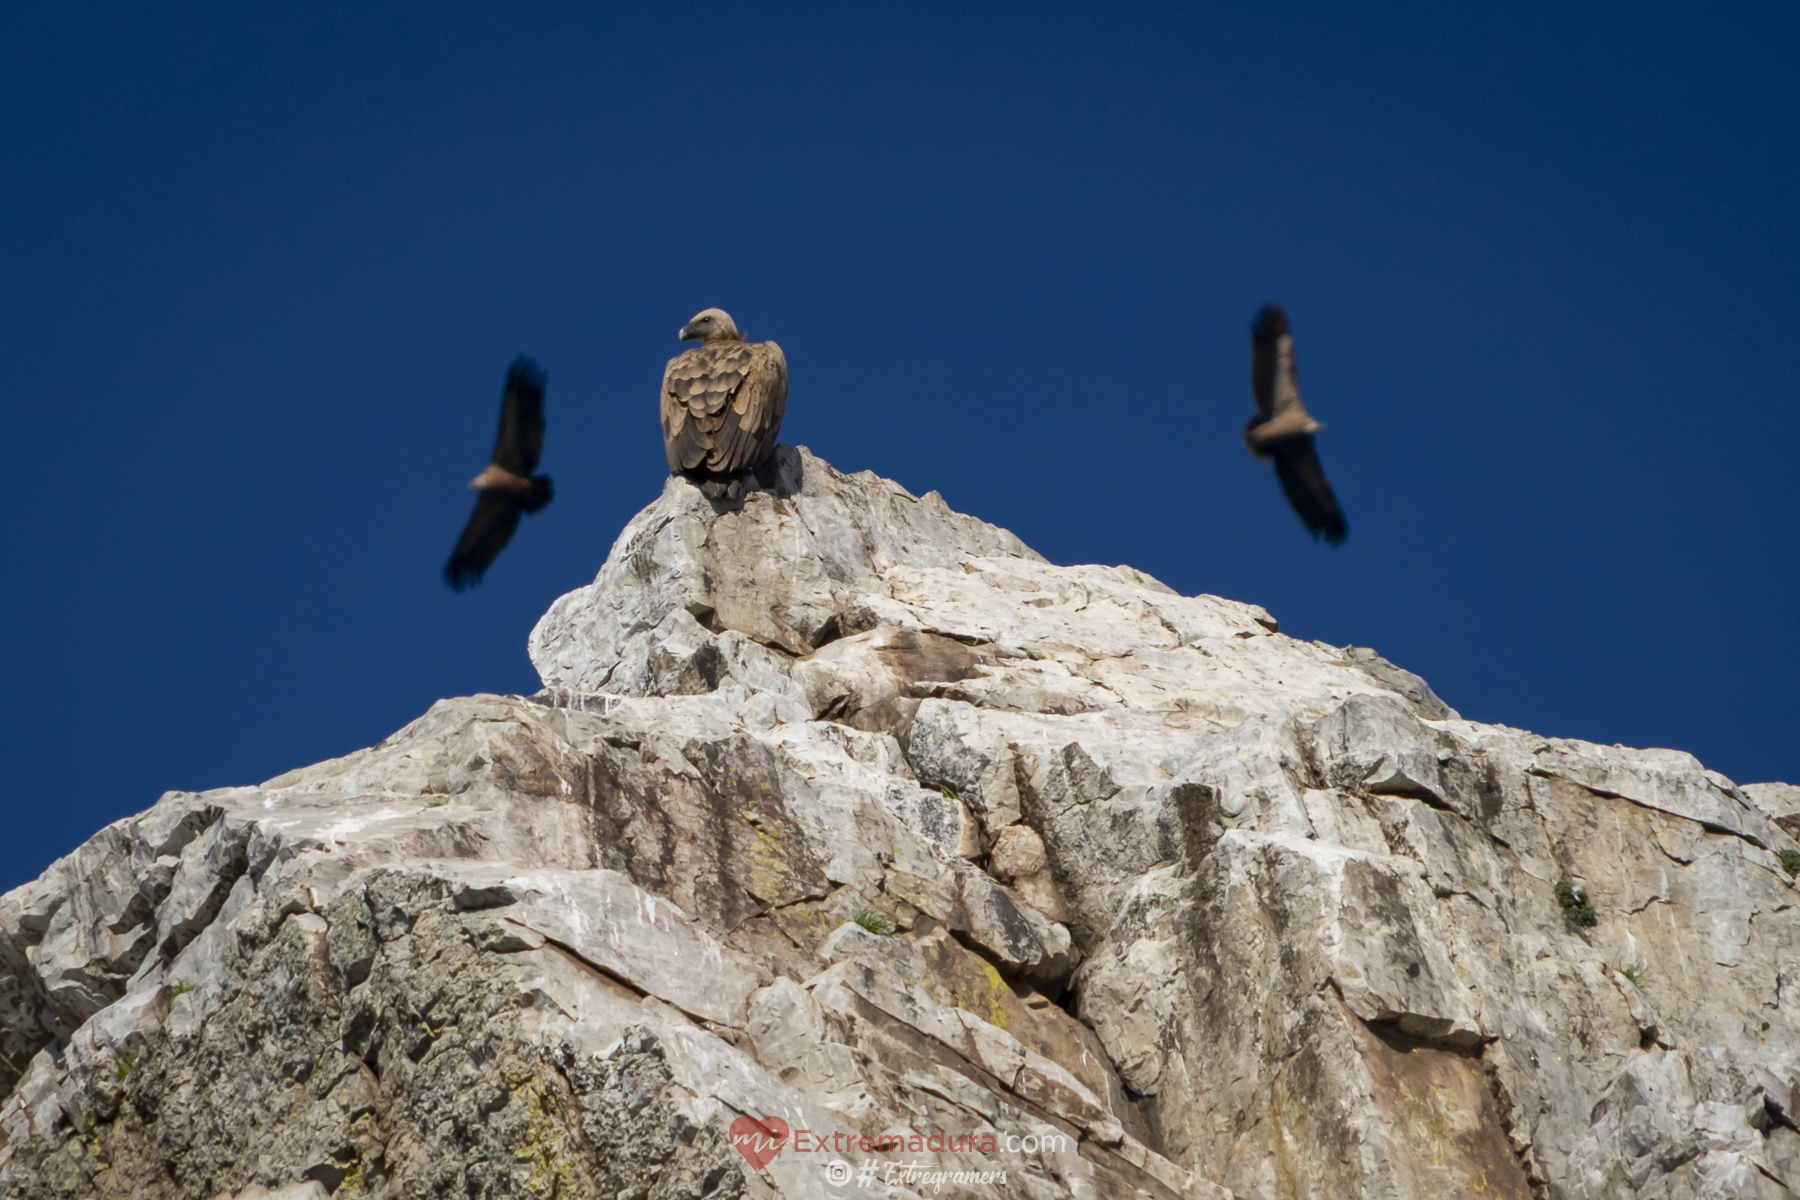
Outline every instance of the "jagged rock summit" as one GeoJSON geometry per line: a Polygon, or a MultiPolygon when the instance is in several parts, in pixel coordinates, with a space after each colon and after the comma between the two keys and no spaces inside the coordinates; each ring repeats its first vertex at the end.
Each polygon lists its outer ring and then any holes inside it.
{"type": "Polygon", "coordinates": [[[1779,784],[1740,788],[1683,753],[1590,745],[1461,720],[1419,679],[1373,654],[1289,639],[1259,607],[1173,591],[1131,568],[1052,566],[1007,533],[869,474],[842,475],[802,450],[781,448],[761,491],[718,505],[680,478],[625,528],[595,582],[558,600],[530,638],[540,694],[449,699],[377,746],[251,787],[167,795],[0,899],[0,1190],[8,1197],[603,1197],[607,1200],[756,1196],[1228,1197],[1774,1197],[1800,1188],[1794,891],[1785,868],[1800,792],[1779,784]]]}

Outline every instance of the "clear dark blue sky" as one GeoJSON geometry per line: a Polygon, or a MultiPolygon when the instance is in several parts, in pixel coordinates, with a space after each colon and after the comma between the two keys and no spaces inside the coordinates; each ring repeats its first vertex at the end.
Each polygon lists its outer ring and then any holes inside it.
{"type": "Polygon", "coordinates": [[[1800,44],[1793,5],[1280,5],[555,5],[353,4],[170,6],[17,3],[0,12],[0,402],[4,407],[0,888],[170,789],[248,783],[377,741],[445,695],[534,690],[525,635],[552,598],[591,579],[617,531],[662,485],[655,388],[680,323],[709,304],[787,349],[793,379],[785,435],[847,470],[870,468],[1013,530],[1056,562],[1132,563],[1174,585],[1265,604],[1295,636],[1369,645],[1424,676],[1464,715],[1558,735],[1687,749],[1739,781],[1800,777],[1800,386],[1800,44]],[[524,350],[549,369],[547,455],[557,503],[525,523],[481,590],[454,596],[438,577],[488,449],[506,362],[524,350]],[[1352,524],[1341,550],[1310,542],[1266,467],[1245,454],[1247,320],[1268,297],[1288,306],[1324,461],[1352,524]]]}

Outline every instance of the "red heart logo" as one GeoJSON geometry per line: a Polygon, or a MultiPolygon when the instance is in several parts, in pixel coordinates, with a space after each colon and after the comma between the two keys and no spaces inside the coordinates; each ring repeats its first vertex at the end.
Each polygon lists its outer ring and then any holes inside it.
{"type": "Polygon", "coordinates": [[[778,1153],[790,1135],[790,1127],[786,1121],[778,1117],[755,1118],[746,1114],[736,1118],[729,1127],[730,1141],[742,1156],[757,1170],[764,1168],[778,1153]]]}

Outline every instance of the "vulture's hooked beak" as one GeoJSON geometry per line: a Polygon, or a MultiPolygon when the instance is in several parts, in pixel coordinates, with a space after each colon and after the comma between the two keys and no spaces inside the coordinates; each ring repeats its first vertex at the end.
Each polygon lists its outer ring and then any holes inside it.
{"type": "Polygon", "coordinates": [[[694,332],[691,324],[684,324],[681,328],[678,334],[678,340],[682,341],[693,340],[697,339],[698,335],[694,332]]]}

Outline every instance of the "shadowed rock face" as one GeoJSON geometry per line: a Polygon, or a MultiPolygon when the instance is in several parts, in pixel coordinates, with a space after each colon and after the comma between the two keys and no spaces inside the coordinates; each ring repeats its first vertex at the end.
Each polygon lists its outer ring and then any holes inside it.
{"type": "Polygon", "coordinates": [[[1177,594],[1129,567],[1054,567],[1002,531],[869,474],[844,476],[800,449],[780,448],[758,491],[721,505],[678,478],[624,530],[595,582],[558,600],[530,638],[541,694],[446,700],[378,746],[250,787],[167,795],[0,900],[0,1194],[18,1197],[569,1197],[905,1196],[1584,1197],[1779,1196],[1800,1185],[1794,891],[1777,855],[1792,848],[1800,793],[1783,785],[1736,786],[1683,753],[1588,745],[1460,720],[1421,680],[1370,651],[1294,641],[1254,605],[1177,594]],[[755,1165],[731,1141],[740,1116],[791,1135],[755,1165]],[[1560,880],[1584,888],[1598,921],[1573,925],[1555,898],[1560,880]],[[923,1141],[877,1151],[842,1139],[884,1134],[923,1141]],[[826,1170],[838,1158],[874,1177],[838,1186],[826,1170]]]}

